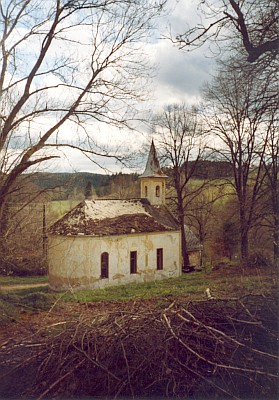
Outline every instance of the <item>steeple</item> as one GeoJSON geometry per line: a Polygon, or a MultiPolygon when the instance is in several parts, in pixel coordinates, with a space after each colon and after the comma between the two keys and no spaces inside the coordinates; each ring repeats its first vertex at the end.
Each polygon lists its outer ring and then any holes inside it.
{"type": "Polygon", "coordinates": [[[161,170],[156,151],[153,139],[152,141],[148,158],[144,173],[139,177],[160,177],[162,176],[167,177],[161,170]]]}
{"type": "Polygon", "coordinates": [[[161,170],[153,140],[152,141],[147,161],[145,169],[143,173],[139,178],[141,183],[141,198],[146,198],[154,205],[158,205],[165,204],[165,183],[167,176],[161,170]]]}

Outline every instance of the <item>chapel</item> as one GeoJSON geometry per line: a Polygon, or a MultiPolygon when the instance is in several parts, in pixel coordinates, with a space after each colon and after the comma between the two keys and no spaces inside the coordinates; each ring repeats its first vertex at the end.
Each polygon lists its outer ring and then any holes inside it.
{"type": "Polygon", "coordinates": [[[114,200],[108,199],[84,200],[50,227],[48,234],[48,251],[49,283],[51,288],[55,290],[104,288],[108,286],[151,281],[176,277],[182,273],[181,244],[181,236],[178,222],[169,210],[165,203],[167,177],[161,170],[153,140],[152,141],[144,173],[139,177],[141,192],[140,198],[128,200],[114,200]]]}

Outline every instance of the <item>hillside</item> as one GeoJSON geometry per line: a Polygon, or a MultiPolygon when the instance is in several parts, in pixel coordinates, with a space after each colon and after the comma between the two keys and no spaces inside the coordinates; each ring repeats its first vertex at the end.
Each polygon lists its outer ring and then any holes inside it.
{"type": "MultiPolygon", "coordinates": [[[[110,193],[109,187],[110,185],[123,186],[125,182],[129,185],[137,179],[137,174],[127,174],[117,173],[112,175],[108,175],[85,172],[71,173],[61,173],[40,173],[25,175],[29,181],[37,186],[41,189],[52,189],[57,192],[56,199],[60,200],[71,197],[75,193],[81,192],[84,193],[86,186],[91,185],[97,195],[98,196],[102,196],[110,193]]],[[[227,162],[217,161],[199,160],[196,166],[193,176],[194,179],[218,179],[232,176],[231,165],[227,162]]],[[[168,175],[171,175],[170,170],[168,175]]]]}
{"type": "Polygon", "coordinates": [[[83,191],[89,182],[95,190],[98,195],[100,190],[107,185],[110,177],[109,175],[97,174],[85,172],[79,172],[77,173],[39,173],[30,175],[30,181],[42,189],[56,189],[63,188],[63,197],[67,197],[76,190],[77,191],[83,191]]]}
{"type": "MultiPolygon", "coordinates": [[[[214,179],[227,178],[232,176],[233,174],[232,165],[228,162],[224,161],[220,161],[206,160],[201,159],[196,163],[195,168],[195,170],[193,176],[193,178],[200,179],[214,179]]],[[[190,168],[193,166],[194,162],[190,162],[189,164],[190,168]]]]}

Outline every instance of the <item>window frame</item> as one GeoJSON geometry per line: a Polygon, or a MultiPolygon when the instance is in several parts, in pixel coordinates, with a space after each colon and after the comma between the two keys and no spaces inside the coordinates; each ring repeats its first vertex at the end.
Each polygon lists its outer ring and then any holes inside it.
{"type": "Polygon", "coordinates": [[[156,185],[155,192],[156,197],[160,197],[161,193],[160,195],[161,190],[160,189],[160,185],[156,185]]]}
{"type": "Polygon", "coordinates": [[[136,274],[137,272],[137,251],[130,251],[130,274],[136,274]]]}
{"type": "Polygon", "coordinates": [[[100,257],[101,265],[101,279],[108,279],[109,277],[109,254],[108,252],[105,252],[101,253],[101,259],[100,257]]]}
{"type": "Polygon", "coordinates": [[[163,270],[163,248],[157,248],[156,251],[156,262],[157,270],[163,270]]]}
{"type": "Polygon", "coordinates": [[[148,188],[146,184],[144,187],[144,194],[145,196],[143,197],[147,198],[148,196],[148,188]]]}

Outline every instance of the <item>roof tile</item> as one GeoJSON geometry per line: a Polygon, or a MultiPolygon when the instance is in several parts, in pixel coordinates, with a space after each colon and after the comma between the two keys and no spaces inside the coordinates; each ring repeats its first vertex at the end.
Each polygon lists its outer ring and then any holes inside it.
{"type": "Polygon", "coordinates": [[[145,199],[140,200],[103,200],[85,201],[79,204],[49,228],[49,233],[59,235],[85,235],[102,236],[162,231],[175,230],[179,230],[179,226],[177,221],[165,205],[153,206],[145,199]]]}

